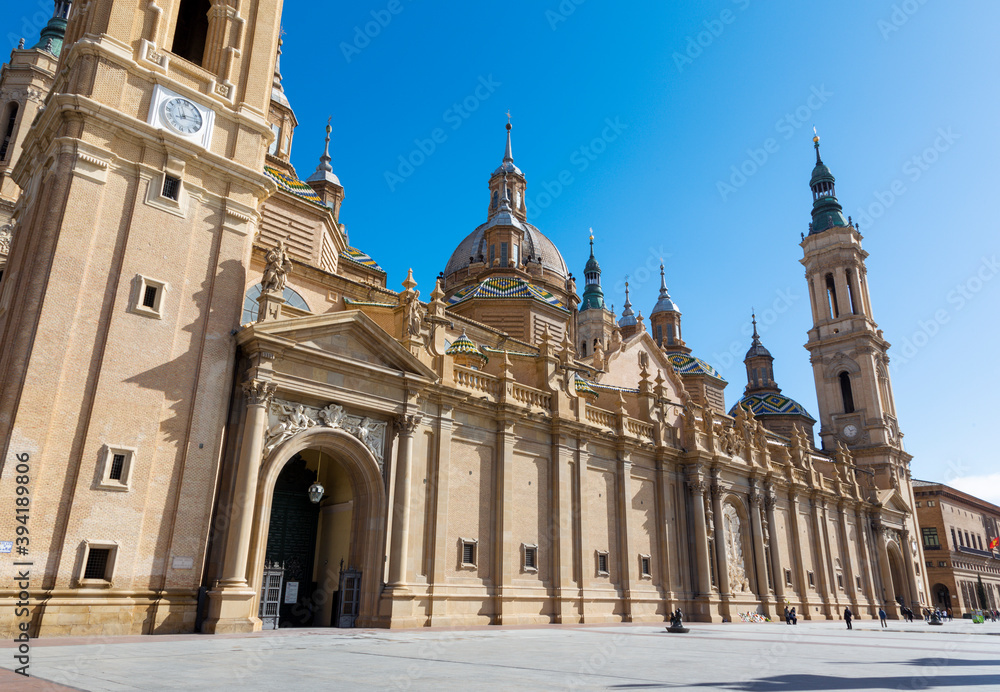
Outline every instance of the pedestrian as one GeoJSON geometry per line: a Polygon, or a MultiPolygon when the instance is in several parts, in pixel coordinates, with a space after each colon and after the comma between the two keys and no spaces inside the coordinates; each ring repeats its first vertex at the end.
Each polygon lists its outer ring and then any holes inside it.
{"type": "Polygon", "coordinates": [[[880,607],[878,613],[882,629],[887,627],[887,616],[884,608],[880,607]]]}
{"type": "Polygon", "coordinates": [[[844,615],[843,616],[847,626],[847,630],[852,630],[852,622],[853,614],[849,607],[845,607],[844,615]]]}
{"type": "Polygon", "coordinates": [[[784,619],[786,623],[786,625],[790,625],[791,624],[790,619],[790,613],[789,609],[786,605],[784,608],[784,619]]]}
{"type": "Polygon", "coordinates": [[[953,619],[953,611],[950,607],[947,610],[947,616],[950,623],[953,619]]]}
{"type": "Polygon", "coordinates": [[[791,624],[793,625],[797,625],[797,618],[796,609],[797,608],[793,607],[790,612],[791,624]]]}

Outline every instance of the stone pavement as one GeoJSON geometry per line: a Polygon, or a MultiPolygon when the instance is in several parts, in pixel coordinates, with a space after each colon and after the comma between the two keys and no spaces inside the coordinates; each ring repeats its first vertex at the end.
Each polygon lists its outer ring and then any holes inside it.
{"type": "MultiPolygon", "coordinates": [[[[875,621],[861,620],[848,632],[842,622],[801,622],[796,627],[782,624],[692,624],[689,635],[667,634],[662,625],[630,624],[403,630],[293,630],[232,636],[170,635],[137,637],[44,639],[31,641],[31,680],[0,670],[0,690],[341,690],[364,689],[415,690],[523,689],[530,690],[594,689],[747,690],[775,691],[794,690],[977,689],[987,692],[1000,690],[1000,622],[976,625],[964,620],[933,628],[922,621],[907,623],[892,621],[884,632],[875,621]]],[[[12,642],[0,642],[0,667],[14,668],[12,642]]]]}

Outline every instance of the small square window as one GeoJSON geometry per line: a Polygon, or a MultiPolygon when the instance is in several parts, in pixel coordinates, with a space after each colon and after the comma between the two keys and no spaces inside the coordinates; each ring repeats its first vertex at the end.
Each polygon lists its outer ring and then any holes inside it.
{"type": "Polygon", "coordinates": [[[151,317],[162,318],[161,312],[164,295],[167,289],[167,283],[140,275],[137,275],[134,281],[135,285],[132,312],[151,317]]]}
{"type": "Polygon", "coordinates": [[[533,572],[537,571],[537,553],[538,549],[537,545],[529,544],[522,544],[523,554],[523,570],[533,572]]]}
{"type": "Polygon", "coordinates": [[[641,577],[651,577],[651,559],[649,555],[639,555],[640,567],[640,573],[641,577]]]}
{"type": "Polygon", "coordinates": [[[99,488],[107,490],[129,490],[136,449],[107,445],[102,449],[99,488]]]}
{"type": "Polygon", "coordinates": [[[609,575],[609,553],[606,551],[599,551],[596,553],[597,559],[597,573],[600,575],[609,575]]]}
{"type": "Polygon", "coordinates": [[[947,562],[945,561],[939,561],[939,567],[947,567],[947,562]]]}
{"type": "Polygon", "coordinates": [[[181,183],[180,179],[169,175],[165,173],[162,191],[162,197],[178,202],[180,194],[181,183]]]}
{"type": "Polygon", "coordinates": [[[837,585],[840,590],[844,590],[844,586],[843,575],[839,573],[836,576],[837,585]]]}
{"type": "Polygon", "coordinates": [[[928,507],[932,507],[936,506],[936,501],[930,500],[926,503],[927,508],[928,507]]]}
{"type": "Polygon", "coordinates": [[[920,501],[916,501],[915,504],[916,508],[920,508],[922,505],[920,501]]]}
{"type": "Polygon", "coordinates": [[[815,587],[815,581],[814,572],[810,571],[809,570],[807,574],[808,578],[808,582],[810,587],[815,587]]]}
{"type": "Polygon", "coordinates": [[[476,567],[477,563],[477,553],[478,541],[474,539],[461,538],[460,541],[461,552],[460,557],[462,567],[476,567]]]}
{"type": "Polygon", "coordinates": [[[77,584],[82,587],[91,587],[95,586],[104,587],[112,586],[112,582],[118,547],[116,543],[99,541],[84,541],[80,577],[77,584]]]}
{"type": "Polygon", "coordinates": [[[785,578],[785,584],[791,587],[793,583],[792,580],[792,572],[789,568],[784,570],[785,578]]]}
{"type": "Polygon", "coordinates": [[[861,592],[862,590],[862,581],[860,576],[856,574],[855,578],[856,582],[856,587],[857,591],[861,592]]]}

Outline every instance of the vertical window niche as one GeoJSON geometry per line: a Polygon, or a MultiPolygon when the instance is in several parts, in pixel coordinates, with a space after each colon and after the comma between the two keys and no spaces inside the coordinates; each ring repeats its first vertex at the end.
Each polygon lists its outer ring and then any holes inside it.
{"type": "Polygon", "coordinates": [[[843,400],[844,413],[853,413],[855,410],[850,374],[846,371],[842,371],[838,376],[843,400]]]}
{"type": "Polygon", "coordinates": [[[128,491],[130,487],[133,469],[135,464],[136,452],[135,448],[109,445],[105,445],[101,452],[98,488],[107,490],[128,491]]]}
{"type": "Polygon", "coordinates": [[[131,312],[157,319],[162,319],[162,310],[164,303],[164,296],[167,289],[167,283],[141,275],[137,275],[134,281],[134,285],[131,312]]]}
{"type": "Polygon", "coordinates": [[[523,562],[522,567],[525,572],[538,572],[538,546],[535,544],[522,544],[522,550],[523,562]]]}
{"type": "Polygon", "coordinates": [[[460,538],[460,565],[462,568],[473,569],[477,567],[478,549],[478,540],[469,538],[460,538]]]}
{"type": "Polygon", "coordinates": [[[201,66],[203,62],[209,26],[208,14],[211,8],[211,0],[180,0],[178,13],[174,33],[174,38],[171,50],[174,54],[184,59],[201,66]]]}
{"type": "Polygon", "coordinates": [[[117,543],[106,541],[97,541],[85,540],[83,547],[77,581],[80,588],[107,588],[113,586],[113,579],[118,547],[117,543]]]}

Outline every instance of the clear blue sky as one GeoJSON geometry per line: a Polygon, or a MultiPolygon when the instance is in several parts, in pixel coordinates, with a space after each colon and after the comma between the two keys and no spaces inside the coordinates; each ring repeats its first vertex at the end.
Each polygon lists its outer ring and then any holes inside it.
{"type": "MultiPolygon", "coordinates": [[[[1000,5],[994,2],[899,1],[833,2],[750,1],[609,3],[597,0],[478,3],[395,1],[308,2],[287,0],[282,65],[285,90],[300,120],[292,158],[303,178],[316,168],[327,116],[334,117],[333,166],[347,190],[342,215],[354,244],[375,256],[396,289],[411,266],[425,296],[457,243],[485,219],[488,175],[501,161],[506,110],[512,111],[514,159],[527,176],[534,223],[555,242],[578,277],[586,260],[588,228],[593,227],[608,300],[621,309],[623,276],[631,274],[635,306],[647,314],[655,302],[660,256],[665,259],[670,292],[684,312],[684,336],[697,355],[718,367],[728,379],[727,406],[742,393],[751,306],[761,315],[763,341],[776,358],[775,375],[784,391],[818,415],[812,373],[803,345],[811,320],[798,240],[809,224],[812,125],[816,125],[846,213],[861,221],[875,317],[893,346],[893,387],[915,477],[950,482],[1000,502],[995,436],[989,433],[1000,376],[997,360],[1000,245],[995,210],[1000,112],[998,90],[1000,5]],[[439,127],[432,154],[419,152],[439,127]],[[400,156],[418,165],[400,168],[400,156]]],[[[0,13],[7,42],[31,28],[33,7],[5,3],[0,13]]]]}

